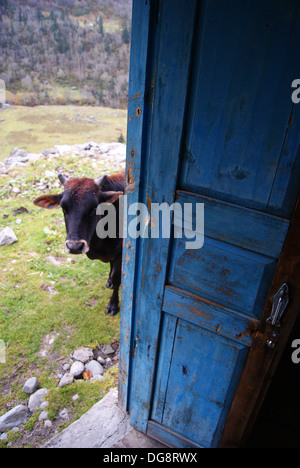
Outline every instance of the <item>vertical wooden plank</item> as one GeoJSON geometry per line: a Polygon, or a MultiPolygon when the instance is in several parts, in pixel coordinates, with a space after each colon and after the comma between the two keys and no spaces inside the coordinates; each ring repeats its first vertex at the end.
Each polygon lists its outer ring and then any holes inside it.
{"type": "MultiPolygon", "coordinates": [[[[127,159],[126,168],[126,192],[128,205],[137,202],[139,198],[139,187],[142,153],[142,140],[144,116],[144,107],[149,29],[150,7],[149,3],[142,0],[133,0],[133,12],[130,65],[128,111],[127,159]]],[[[130,384],[130,366],[132,350],[132,339],[131,334],[135,302],[134,301],[136,285],[135,279],[136,251],[136,239],[123,239],[123,264],[121,294],[120,340],[122,344],[120,348],[119,375],[119,404],[123,409],[128,410],[128,392],[130,384]]]]}
{"type": "MultiPolygon", "coordinates": [[[[167,0],[163,2],[151,1],[151,7],[155,13],[152,18],[151,29],[153,33],[152,41],[153,47],[152,56],[148,55],[148,63],[152,65],[148,75],[148,94],[149,116],[147,123],[147,131],[144,135],[145,146],[144,155],[144,169],[141,182],[144,188],[141,200],[150,208],[151,202],[165,202],[170,203],[174,201],[185,106],[192,42],[194,30],[194,17],[198,1],[167,0]]],[[[140,258],[138,282],[140,286],[136,314],[136,342],[132,390],[131,423],[141,431],[146,431],[148,421],[158,339],[161,309],[165,279],[169,239],[145,239],[139,239],[140,258]],[[141,374],[144,378],[141,386],[141,374]]]]}
{"type": "MultiPolygon", "coordinates": [[[[283,214],[290,219],[294,209],[298,194],[300,175],[300,149],[299,145],[300,123],[300,106],[299,105],[293,105],[285,140],[281,153],[276,175],[268,203],[268,210],[271,211],[271,210],[275,211],[281,215],[283,214]]],[[[300,63],[297,62],[294,76],[300,76],[300,63]]],[[[297,34],[299,34],[298,43],[300,43],[300,27],[297,34]]]]}
{"type": "Polygon", "coordinates": [[[153,401],[151,415],[151,420],[162,423],[164,408],[168,382],[170,364],[172,360],[172,355],[174,342],[176,331],[177,318],[165,313],[163,315],[161,330],[161,335],[158,360],[157,364],[155,388],[153,396],[153,401]]]}

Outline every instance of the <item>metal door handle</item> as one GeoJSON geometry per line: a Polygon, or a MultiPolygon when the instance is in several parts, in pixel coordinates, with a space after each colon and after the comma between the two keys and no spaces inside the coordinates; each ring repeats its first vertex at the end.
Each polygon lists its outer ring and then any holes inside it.
{"type": "Polygon", "coordinates": [[[283,314],[288,304],[289,300],[289,291],[288,284],[284,283],[275,295],[273,299],[272,309],[270,317],[265,321],[275,328],[272,333],[271,337],[267,340],[266,344],[269,348],[274,349],[280,336],[278,329],[281,325],[280,321],[283,314]]]}

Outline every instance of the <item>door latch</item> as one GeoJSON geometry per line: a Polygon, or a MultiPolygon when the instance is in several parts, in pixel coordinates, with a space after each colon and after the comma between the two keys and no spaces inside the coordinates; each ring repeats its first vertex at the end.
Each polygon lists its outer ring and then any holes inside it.
{"type": "Polygon", "coordinates": [[[267,348],[274,349],[279,339],[280,335],[278,330],[281,325],[280,321],[283,314],[288,304],[289,300],[289,291],[288,284],[284,283],[275,295],[273,299],[272,309],[270,317],[265,321],[275,328],[274,329],[270,338],[266,342],[267,348]]]}

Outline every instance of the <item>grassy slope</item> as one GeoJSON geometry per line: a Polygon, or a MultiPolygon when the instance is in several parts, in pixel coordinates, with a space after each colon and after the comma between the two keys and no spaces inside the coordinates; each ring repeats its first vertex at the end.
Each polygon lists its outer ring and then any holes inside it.
{"type": "MultiPolygon", "coordinates": [[[[94,176],[91,158],[80,159],[80,164],[72,157],[50,160],[42,159],[24,168],[13,168],[8,175],[0,175],[0,227],[11,226],[18,237],[18,242],[10,246],[0,248],[0,276],[1,286],[0,309],[0,338],[5,341],[7,348],[7,363],[0,365],[0,415],[17,404],[28,402],[28,397],[20,391],[26,379],[32,376],[38,376],[41,385],[50,389],[50,418],[55,422],[58,410],[67,407],[74,418],[78,417],[96,402],[115,381],[116,369],[110,372],[111,377],[104,382],[76,382],[69,387],[58,389],[57,375],[73,350],[82,345],[94,348],[99,344],[110,343],[119,338],[119,315],[113,317],[104,315],[104,311],[111,292],[105,288],[109,266],[97,261],[92,262],[85,256],[70,256],[64,250],[65,228],[61,210],[43,210],[33,205],[31,201],[41,193],[36,184],[45,177],[45,170],[67,172],[72,169],[79,175],[94,176]],[[56,337],[54,343],[49,349],[46,358],[40,355],[45,338],[49,333],[56,337]],[[63,261],[58,267],[50,262],[49,256],[61,257],[63,261]],[[14,215],[14,211],[22,206],[30,212],[14,215]],[[77,392],[80,397],[75,403],[71,398],[77,392]],[[53,295],[49,294],[51,289],[57,292],[53,295]],[[12,189],[18,189],[20,193],[15,193],[12,189]]],[[[54,145],[58,129],[63,135],[61,143],[82,143],[89,140],[104,141],[115,141],[121,130],[125,136],[126,112],[96,108],[42,108],[15,108],[1,113],[5,121],[1,123],[1,158],[7,157],[14,145],[34,152],[54,145]],[[94,115],[98,124],[82,123],[78,128],[68,117],[78,115],[94,115]],[[35,135],[36,139],[26,139],[28,134],[25,130],[29,126],[34,129],[28,135],[35,135]]],[[[4,448],[8,442],[24,436],[24,432],[15,434],[9,431],[9,439],[0,443],[4,448]]],[[[31,417],[26,426],[30,430],[37,426],[37,414],[31,417]]],[[[115,172],[119,168],[113,167],[110,171],[115,172]]],[[[58,193],[60,189],[49,190],[58,193]]],[[[101,174],[101,162],[98,166],[101,174]]],[[[57,181],[52,179],[50,185],[57,181]]]]}
{"type": "Polygon", "coordinates": [[[56,144],[82,144],[88,141],[105,142],[112,142],[117,141],[121,133],[126,137],[126,111],[99,107],[51,106],[39,106],[31,108],[28,107],[16,106],[0,112],[0,119],[4,118],[4,122],[0,122],[0,160],[7,158],[14,147],[21,148],[33,152],[39,152],[44,149],[51,148],[56,144]]]}

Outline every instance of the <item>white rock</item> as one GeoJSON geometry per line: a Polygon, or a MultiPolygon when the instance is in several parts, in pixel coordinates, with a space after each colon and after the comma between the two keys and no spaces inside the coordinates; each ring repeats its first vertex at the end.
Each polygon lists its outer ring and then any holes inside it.
{"type": "Polygon", "coordinates": [[[104,371],[104,370],[101,364],[95,360],[91,360],[93,361],[88,362],[85,367],[85,370],[89,370],[92,374],[93,377],[97,375],[102,375],[104,371]]]}
{"type": "Polygon", "coordinates": [[[91,378],[90,381],[90,382],[95,381],[104,381],[105,379],[105,377],[103,375],[97,374],[91,378]]]}
{"type": "Polygon", "coordinates": [[[50,420],[46,420],[44,423],[44,427],[47,428],[53,427],[52,426],[52,422],[50,420]]]}
{"type": "Polygon", "coordinates": [[[69,418],[69,412],[67,408],[64,408],[60,410],[58,414],[59,417],[65,420],[68,420],[69,418]]]}
{"type": "Polygon", "coordinates": [[[108,355],[111,354],[115,353],[114,352],[114,350],[110,344],[106,345],[103,348],[103,352],[108,355]]]}
{"type": "Polygon", "coordinates": [[[57,174],[56,173],[52,171],[46,170],[45,172],[45,176],[47,179],[50,178],[56,178],[57,176],[57,174]]]}
{"type": "Polygon", "coordinates": [[[13,428],[14,427],[21,425],[26,419],[29,415],[29,411],[27,407],[24,405],[18,405],[0,417],[0,432],[5,432],[5,431],[13,428]]]}
{"type": "Polygon", "coordinates": [[[61,156],[63,156],[68,153],[69,155],[72,151],[72,146],[66,145],[55,145],[54,150],[61,156]]]}
{"type": "Polygon", "coordinates": [[[74,351],[73,356],[72,356],[74,360],[79,361],[80,361],[84,364],[92,359],[93,359],[93,353],[91,349],[86,347],[82,347],[74,351]]]}
{"type": "Polygon", "coordinates": [[[38,420],[41,421],[46,420],[48,416],[48,412],[46,411],[42,411],[39,416],[38,420]]]}
{"type": "Polygon", "coordinates": [[[38,390],[30,396],[28,404],[29,410],[33,413],[37,411],[42,403],[43,399],[48,393],[48,389],[44,388],[38,390]]]}
{"type": "Polygon", "coordinates": [[[72,383],[74,379],[74,375],[70,373],[66,373],[62,378],[59,383],[58,386],[61,388],[72,383]]]}
{"type": "Polygon", "coordinates": [[[70,369],[70,373],[76,378],[80,377],[84,371],[84,366],[83,362],[79,361],[75,361],[72,365],[70,369]]]}
{"type": "Polygon", "coordinates": [[[0,246],[10,245],[11,244],[18,241],[18,240],[14,232],[10,227],[5,227],[0,233],[0,246]]]}
{"type": "Polygon", "coordinates": [[[38,381],[36,377],[31,377],[33,378],[29,378],[25,383],[22,389],[23,392],[29,394],[30,394],[34,393],[37,389],[38,385],[38,381]]]}

